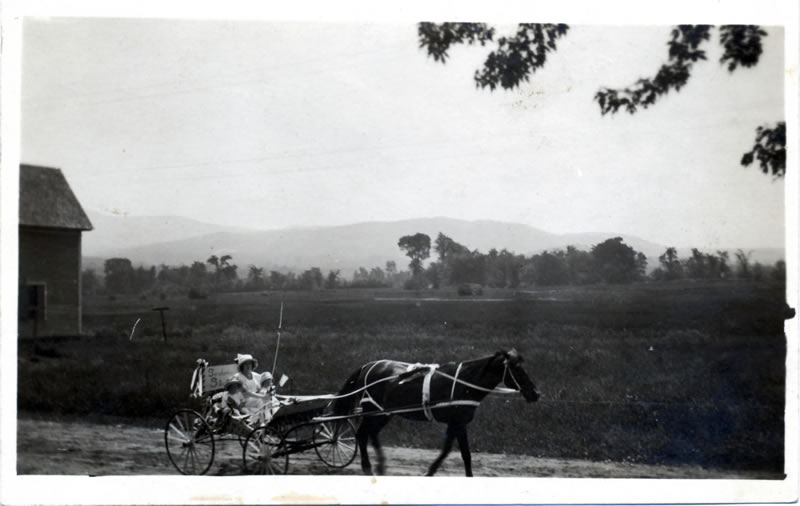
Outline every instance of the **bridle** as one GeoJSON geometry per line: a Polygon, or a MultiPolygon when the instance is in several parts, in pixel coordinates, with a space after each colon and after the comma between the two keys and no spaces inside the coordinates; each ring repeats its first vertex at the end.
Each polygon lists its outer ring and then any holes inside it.
{"type": "Polygon", "coordinates": [[[514,375],[512,370],[508,363],[508,359],[505,359],[505,365],[503,375],[501,382],[505,385],[505,380],[506,372],[510,376],[514,383],[517,388],[517,390],[520,394],[522,391],[522,387],[514,375]]]}

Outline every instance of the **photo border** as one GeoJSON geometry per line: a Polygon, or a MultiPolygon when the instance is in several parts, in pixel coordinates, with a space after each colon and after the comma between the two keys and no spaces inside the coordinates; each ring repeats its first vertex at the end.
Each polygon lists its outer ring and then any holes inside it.
{"type": "Polygon", "coordinates": [[[787,128],[786,220],[787,304],[797,309],[798,293],[798,90],[798,25],[800,12],[797,1],[693,0],[647,2],[627,0],[596,2],[580,0],[540,3],[518,0],[490,6],[488,2],[431,2],[305,1],[279,5],[243,0],[229,2],[149,0],[94,1],[13,0],[2,3],[2,158],[0,172],[0,304],[0,400],[0,504],[122,504],[331,503],[504,503],[508,504],[533,503],[755,503],[796,502],[798,494],[798,317],[786,322],[787,339],[785,445],[786,480],[678,480],[559,478],[425,478],[337,476],[227,477],[139,476],[128,477],[16,476],[16,415],[17,344],[16,315],[18,191],[20,152],[20,66],[22,19],[27,16],[52,16],[223,19],[253,19],[275,21],[403,23],[423,21],[483,21],[501,23],[527,20],[592,25],[669,25],[683,23],[780,25],[784,27],[785,113],[787,128]]]}

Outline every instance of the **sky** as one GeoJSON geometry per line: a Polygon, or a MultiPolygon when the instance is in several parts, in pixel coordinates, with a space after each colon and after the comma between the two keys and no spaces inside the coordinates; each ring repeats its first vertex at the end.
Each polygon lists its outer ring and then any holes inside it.
{"type": "MultiPolygon", "coordinates": [[[[752,147],[757,126],[783,120],[783,31],[769,26],[758,66],[729,73],[719,62],[721,50],[716,29],[706,46],[708,61],[697,63],[687,86],[634,115],[602,116],[592,96],[602,87],[621,88],[655,72],[666,59],[670,26],[573,26],[531,81],[512,91],[477,89],[472,78],[491,48],[453,47],[446,65],[431,60],[419,46],[415,24],[382,24],[50,18],[27,18],[24,23],[22,65],[22,162],[61,167],[85,209],[128,216],[178,215],[212,223],[267,229],[441,216],[471,220],[486,219],[522,223],[557,233],[598,232],[630,234],[663,244],[698,248],[781,247],[784,242],[784,182],[738,164],[743,153],[752,147]]],[[[514,26],[497,26],[498,34],[511,33],[514,26]]]]}

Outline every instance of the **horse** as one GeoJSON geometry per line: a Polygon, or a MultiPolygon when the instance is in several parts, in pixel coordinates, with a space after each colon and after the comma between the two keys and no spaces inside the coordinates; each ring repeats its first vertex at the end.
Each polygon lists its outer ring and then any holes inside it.
{"type": "Polygon", "coordinates": [[[380,360],[366,363],[349,377],[332,403],[333,416],[351,416],[359,413],[363,415],[356,436],[360,451],[362,471],[369,476],[373,472],[367,451],[367,442],[371,441],[377,455],[377,474],[382,476],[385,466],[385,457],[377,435],[394,415],[417,421],[435,421],[447,424],[444,443],[440,453],[428,470],[426,476],[433,476],[451,450],[453,443],[457,439],[467,478],[472,476],[471,456],[466,427],[472,420],[481,401],[492,391],[520,392],[527,402],[534,402],[540,397],[536,387],[521,366],[523,359],[516,350],[499,351],[489,356],[457,363],[453,362],[441,365],[416,365],[390,360],[380,360]],[[495,388],[502,383],[506,388],[495,388]]]}

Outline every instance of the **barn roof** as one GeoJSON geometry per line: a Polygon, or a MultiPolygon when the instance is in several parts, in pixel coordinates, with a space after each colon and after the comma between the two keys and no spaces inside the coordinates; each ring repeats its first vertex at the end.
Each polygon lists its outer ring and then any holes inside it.
{"type": "Polygon", "coordinates": [[[74,194],[60,169],[22,164],[20,168],[20,206],[19,219],[20,225],[55,228],[82,230],[92,230],[93,226],[84,211],[74,194]]]}

